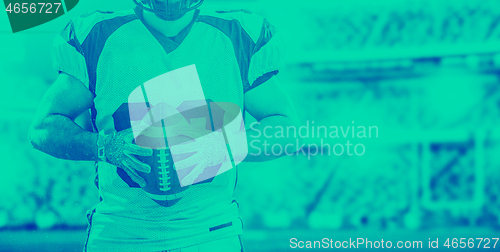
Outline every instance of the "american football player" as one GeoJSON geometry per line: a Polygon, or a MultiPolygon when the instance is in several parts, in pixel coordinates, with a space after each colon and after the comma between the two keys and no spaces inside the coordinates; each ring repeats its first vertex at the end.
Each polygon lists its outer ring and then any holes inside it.
{"type": "MultiPolygon", "coordinates": [[[[238,205],[232,194],[237,180],[237,169],[232,169],[208,180],[192,184],[175,203],[161,205],[150,199],[141,188],[147,185],[142,175],[151,172],[151,165],[140,160],[153,155],[153,150],[136,145],[130,124],[133,120],[127,116],[133,106],[127,100],[131,92],[149,80],[168,72],[195,64],[205,97],[213,101],[236,104],[260,122],[253,127],[272,136],[277,126],[292,127],[297,125],[297,116],[290,99],[276,77],[283,65],[283,52],[274,28],[266,19],[245,11],[205,12],[199,8],[204,0],[133,0],[136,6],[133,10],[121,12],[96,11],[72,20],[55,39],[53,50],[54,65],[59,74],[58,78],[45,94],[30,128],[30,141],[35,148],[60,159],[97,162],[97,183],[101,201],[87,215],[89,226],[84,251],[96,252],[103,251],[244,251],[241,242],[242,224],[238,214],[238,205]],[[75,123],[75,119],[90,110],[92,129],[84,129],[75,123]]],[[[194,165],[217,153],[205,147],[200,154],[187,157],[184,164],[194,165]]],[[[247,156],[244,162],[260,162],[275,159],[282,155],[260,154],[247,156]]],[[[265,144],[285,146],[296,141],[288,138],[267,138],[265,144]]],[[[208,137],[194,143],[187,143],[179,151],[205,145],[199,143],[208,137]]],[[[262,141],[253,144],[253,148],[264,148],[262,141]]],[[[203,172],[204,167],[199,165],[195,175],[203,172]]],[[[187,180],[192,183],[195,176],[191,174],[187,180]]]]}

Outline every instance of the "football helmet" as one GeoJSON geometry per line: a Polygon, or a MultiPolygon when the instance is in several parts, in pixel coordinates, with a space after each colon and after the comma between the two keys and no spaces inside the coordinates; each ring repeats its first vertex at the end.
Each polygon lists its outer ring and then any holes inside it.
{"type": "Polygon", "coordinates": [[[205,0],[133,0],[136,5],[140,8],[146,11],[154,13],[161,19],[168,21],[176,20],[184,16],[189,11],[197,9],[205,0]]]}

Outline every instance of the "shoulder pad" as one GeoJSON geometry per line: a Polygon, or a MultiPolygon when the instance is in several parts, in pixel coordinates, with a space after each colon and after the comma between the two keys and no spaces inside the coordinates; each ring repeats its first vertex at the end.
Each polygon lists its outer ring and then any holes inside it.
{"type": "Polygon", "coordinates": [[[79,17],[72,20],[77,38],[82,42],[83,42],[90,32],[95,25],[102,21],[111,19],[117,17],[130,15],[135,13],[131,10],[115,12],[109,11],[101,11],[97,10],[84,14],[79,17]]]}
{"type": "Polygon", "coordinates": [[[263,17],[253,13],[247,10],[241,9],[243,10],[216,11],[211,13],[201,13],[203,14],[214,17],[227,20],[236,20],[240,23],[242,28],[245,30],[255,43],[258,41],[265,19],[263,17]]]}

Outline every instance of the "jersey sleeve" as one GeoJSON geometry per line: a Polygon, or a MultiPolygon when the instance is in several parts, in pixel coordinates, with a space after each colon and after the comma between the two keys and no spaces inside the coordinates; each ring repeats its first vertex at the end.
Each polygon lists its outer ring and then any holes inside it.
{"type": "MultiPolygon", "coordinates": [[[[54,40],[52,51],[53,63],[54,67],[59,73],[63,72],[74,77],[82,82],[88,87],[89,85],[89,80],[86,63],[82,48],[76,30],[75,21],[70,21],[64,29],[58,34],[54,40]]],[[[80,23],[76,19],[77,24],[80,23]]]]}
{"type": "Polygon", "coordinates": [[[250,90],[260,85],[278,73],[284,67],[284,51],[283,46],[274,26],[264,19],[257,39],[252,54],[249,67],[248,80],[250,85],[249,90],[250,90]]]}

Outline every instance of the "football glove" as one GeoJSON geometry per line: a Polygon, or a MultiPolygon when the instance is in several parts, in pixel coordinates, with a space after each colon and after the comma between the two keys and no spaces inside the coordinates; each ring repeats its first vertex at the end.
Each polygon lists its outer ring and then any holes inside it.
{"type": "Polygon", "coordinates": [[[178,171],[189,167],[196,166],[182,179],[181,184],[184,186],[193,184],[197,177],[208,167],[220,164],[229,159],[226,144],[222,132],[218,131],[208,133],[201,129],[196,129],[181,127],[179,127],[174,130],[179,134],[192,138],[194,140],[187,143],[172,146],[170,148],[172,155],[179,155],[195,153],[184,159],[174,163],[174,169],[178,171]]]}
{"type": "Polygon", "coordinates": [[[152,170],[149,165],[138,160],[134,155],[143,156],[153,156],[153,149],[142,148],[134,143],[134,137],[132,129],[127,129],[104,136],[104,153],[106,158],[106,162],[121,168],[129,175],[131,179],[142,187],[146,186],[146,181],[136,172],[139,171],[144,173],[148,173],[152,170]]]}

